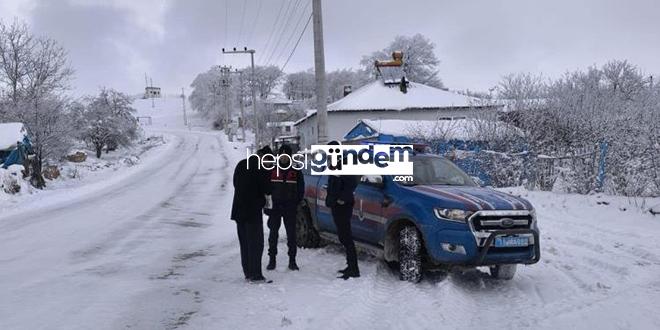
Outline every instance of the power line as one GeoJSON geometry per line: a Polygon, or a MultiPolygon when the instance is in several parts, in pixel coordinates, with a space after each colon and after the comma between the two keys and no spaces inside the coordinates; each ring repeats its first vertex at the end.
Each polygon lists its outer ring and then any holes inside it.
{"type": "Polygon", "coordinates": [[[264,1],[260,0],[257,0],[258,4],[257,13],[254,21],[250,28],[250,31],[248,35],[247,44],[251,44],[252,38],[253,37],[256,25],[258,25],[259,21],[259,18],[262,7],[262,5],[264,1]]]}
{"type": "MultiPolygon", "coordinates": [[[[270,31],[269,36],[263,48],[264,53],[263,53],[265,56],[265,52],[268,47],[273,36],[282,13],[286,0],[282,0],[278,14],[274,22],[273,27],[270,31]]],[[[260,54],[259,60],[263,59],[262,58],[260,54]]]]}
{"type": "Polygon", "coordinates": [[[243,6],[242,7],[241,23],[240,25],[238,37],[238,41],[239,43],[242,39],[244,25],[246,9],[248,0],[243,0],[245,1],[242,1],[243,6]]]}
{"type": "Polygon", "coordinates": [[[301,24],[305,16],[305,12],[307,14],[310,3],[311,2],[308,2],[298,20],[292,32],[289,36],[289,37],[285,43],[283,43],[283,47],[274,59],[273,63],[279,63],[282,56],[286,54],[286,50],[289,49],[289,46],[294,39],[295,33],[295,31],[298,31],[301,24]]]}
{"type": "Polygon", "coordinates": [[[282,73],[283,72],[296,50],[303,36],[306,31],[309,24],[312,18],[313,14],[310,14],[310,15],[305,25],[292,50],[284,64],[281,68],[282,73]]]}
{"type": "Polygon", "coordinates": [[[290,22],[292,17],[295,16],[295,12],[296,8],[300,2],[300,0],[296,0],[296,2],[292,9],[292,11],[290,15],[288,15],[286,20],[283,26],[283,28],[278,37],[277,41],[270,54],[266,62],[267,63],[266,65],[270,64],[272,57],[275,53],[277,49],[282,44],[280,44],[290,22]]]}
{"type": "MultiPolygon", "coordinates": [[[[287,16],[286,20],[283,25],[276,42],[273,46],[266,62],[266,66],[272,64],[272,60],[274,55],[279,52],[281,48],[285,46],[281,43],[282,39],[287,33],[289,27],[293,17],[297,16],[297,10],[299,6],[300,0],[297,0],[291,8],[291,12],[287,16]]],[[[290,34],[295,34],[295,31],[291,31],[290,34]]]]}

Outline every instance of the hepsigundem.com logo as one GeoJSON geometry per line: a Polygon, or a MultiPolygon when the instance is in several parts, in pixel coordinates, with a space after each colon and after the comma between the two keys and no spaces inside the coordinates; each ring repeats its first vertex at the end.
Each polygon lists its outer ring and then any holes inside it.
{"type": "MultiPolygon", "coordinates": [[[[258,155],[247,151],[247,159],[257,158],[259,169],[272,170],[287,170],[291,168],[299,170],[310,170],[311,175],[413,175],[413,163],[410,159],[413,153],[413,145],[407,145],[371,144],[373,145],[312,145],[310,150],[302,153],[284,154],[268,154],[258,155]]],[[[248,168],[249,169],[250,161],[248,161],[248,168]]]]}

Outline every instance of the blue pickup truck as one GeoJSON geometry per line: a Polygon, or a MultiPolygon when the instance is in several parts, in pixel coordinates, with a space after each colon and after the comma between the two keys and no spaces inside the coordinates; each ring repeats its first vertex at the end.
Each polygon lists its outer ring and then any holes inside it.
{"type": "MultiPolygon", "coordinates": [[[[491,275],[499,279],[513,279],[517,264],[534,264],[540,260],[539,234],[534,208],[527,200],[488,188],[480,187],[464,172],[450,161],[440,156],[423,153],[417,153],[412,156],[414,176],[404,179],[391,176],[362,176],[356,191],[352,222],[353,236],[359,246],[374,249],[390,264],[399,266],[400,279],[413,282],[420,281],[424,269],[442,268],[446,269],[485,266],[489,266],[491,275]]],[[[327,176],[311,175],[308,171],[305,175],[305,198],[298,211],[297,224],[298,243],[300,247],[311,248],[319,247],[322,240],[336,240],[336,230],[329,210],[325,205],[327,176]]]]}

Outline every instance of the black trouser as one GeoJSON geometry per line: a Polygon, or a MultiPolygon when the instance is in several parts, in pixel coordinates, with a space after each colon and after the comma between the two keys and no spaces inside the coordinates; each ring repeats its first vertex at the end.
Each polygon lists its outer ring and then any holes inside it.
{"type": "Polygon", "coordinates": [[[244,274],[247,279],[258,278],[262,277],[261,261],[264,247],[263,224],[260,215],[259,218],[236,221],[239,240],[240,245],[241,261],[244,274]]]}
{"type": "Polygon", "coordinates": [[[275,202],[269,216],[267,224],[270,231],[268,240],[269,244],[269,248],[268,252],[269,256],[274,257],[277,255],[277,247],[279,235],[279,230],[283,219],[284,224],[287,237],[288,256],[295,259],[297,251],[296,230],[296,224],[297,202],[275,202]]]}
{"type": "Polygon", "coordinates": [[[344,246],[346,253],[347,264],[350,269],[358,271],[358,265],[356,249],[353,239],[351,225],[351,220],[353,209],[353,205],[337,205],[331,209],[333,220],[337,229],[337,233],[340,243],[344,246]]]}

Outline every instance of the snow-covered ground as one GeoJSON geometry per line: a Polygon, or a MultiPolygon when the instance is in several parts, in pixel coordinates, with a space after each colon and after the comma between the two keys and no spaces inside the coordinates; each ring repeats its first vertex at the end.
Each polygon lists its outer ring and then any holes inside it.
{"type": "MultiPolygon", "coordinates": [[[[355,328],[436,329],[503,328],[660,329],[657,301],[660,295],[660,217],[645,213],[624,198],[604,196],[579,196],[505,189],[529,198],[537,208],[542,236],[542,261],[535,265],[520,267],[514,281],[492,281],[483,270],[446,274],[429,274],[419,285],[402,282],[379,260],[364,255],[361,259],[362,278],[346,281],[336,279],[335,271],[343,267],[344,257],[336,246],[299,251],[300,272],[285,271],[285,253],[280,254],[278,270],[264,273],[275,283],[250,286],[243,280],[234,223],[228,220],[232,196],[231,176],[235,163],[245,155],[245,144],[230,142],[220,133],[210,131],[198,119],[190,130],[183,125],[179,100],[157,100],[153,110],[150,102],[139,101],[140,115],[152,117],[153,124],[146,130],[171,135],[173,140],[150,161],[131,168],[135,173],[119,176],[99,189],[86,194],[73,189],[42,209],[0,214],[0,329],[161,329],[226,329],[318,328],[341,329],[355,328]]],[[[660,203],[657,199],[647,201],[647,206],[660,203]]],[[[281,251],[287,250],[282,240],[281,251]]]]}
{"type": "MultiPolygon", "coordinates": [[[[53,180],[47,180],[46,187],[42,190],[31,187],[26,179],[19,181],[23,187],[18,194],[8,194],[0,191],[0,214],[6,215],[36,208],[41,213],[46,206],[62,207],[64,203],[78,200],[72,196],[84,197],[112,187],[130,176],[139,175],[148,167],[159,166],[163,161],[162,157],[169,152],[175,152],[175,148],[170,145],[178,141],[178,137],[167,134],[149,132],[131,147],[122,147],[115,151],[102,155],[102,159],[97,159],[92,150],[75,150],[87,153],[86,161],[78,163],[64,161],[58,166],[61,176],[53,180]]],[[[4,171],[0,169],[0,175],[4,171]]]]}

